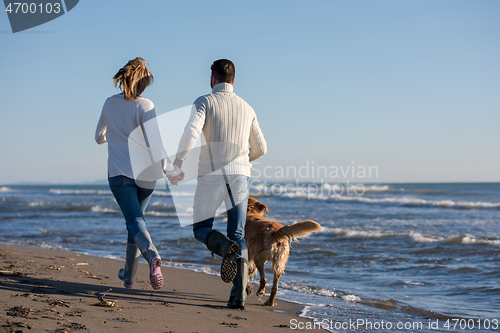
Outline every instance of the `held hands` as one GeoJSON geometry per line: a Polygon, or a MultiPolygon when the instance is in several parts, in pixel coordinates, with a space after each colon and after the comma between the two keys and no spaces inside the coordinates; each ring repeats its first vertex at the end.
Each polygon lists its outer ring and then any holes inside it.
{"type": "Polygon", "coordinates": [[[167,171],[166,169],[165,172],[169,181],[172,185],[178,185],[178,183],[184,179],[185,175],[185,173],[181,170],[182,164],[182,160],[176,158],[176,159],[173,164],[174,165],[170,164],[171,168],[171,170],[167,171]]]}
{"type": "Polygon", "coordinates": [[[166,160],[163,160],[163,169],[169,181],[172,185],[177,185],[179,181],[181,181],[184,179],[185,173],[181,170],[182,162],[181,160],[176,159],[174,163],[173,164],[166,160]]]}
{"type": "Polygon", "coordinates": [[[183,172],[182,171],[179,175],[175,176],[170,176],[168,175],[167,177],[169,181],[172,185],[178,185],[178,182],[182,181],[184,179],[185,173],[183,172]]]}

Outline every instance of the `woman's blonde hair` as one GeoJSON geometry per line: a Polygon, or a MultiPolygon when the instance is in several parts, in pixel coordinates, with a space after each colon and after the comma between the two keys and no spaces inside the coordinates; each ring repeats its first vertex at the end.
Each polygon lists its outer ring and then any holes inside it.
{"type": "Polygon", "coordinates": [[[123,93],[126,100],[129,101],[133,99],[137,99],[142,93],[154,80],[153,76],[149,70],[147,62],[142,58],[138,57],[130,61],[116,73],[113,79],[115,86],[119,88],[123,93]]]}

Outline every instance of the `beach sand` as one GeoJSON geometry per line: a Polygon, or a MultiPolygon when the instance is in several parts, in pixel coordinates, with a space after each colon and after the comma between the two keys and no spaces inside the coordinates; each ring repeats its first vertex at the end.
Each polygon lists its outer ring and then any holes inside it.
{"type": "Polygon", "coordinates": [[[177,268],[162,267],[165,282],[163,288],[155,292],[149,285],[147,264],[140,264],[133,289],[126,289],[116,275],[125,262],[61,251],[0,244],[0,332],[143,332],[286,332],[302,330],[292,329],[290,320],[294,319],[308,324],[308,319],[296,317],[303,307],[298,304],[278,300],[275,307],[260,306],[268,297],[260,299],[253,293],[248,299],[245,310],[226,309],[231,284],[224,283],[219,277],[177,268]],[[103,300],[105,304],[117,306],[111,307],[97,306],[103,300]]]}

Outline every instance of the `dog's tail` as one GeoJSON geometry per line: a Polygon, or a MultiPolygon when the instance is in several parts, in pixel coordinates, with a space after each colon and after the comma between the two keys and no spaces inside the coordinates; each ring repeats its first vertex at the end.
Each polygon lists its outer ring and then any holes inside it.
{"type": "Polygon", "coordinates": [[[308,236],[308,235],[321,229],[321,226],[315,221],[310,220],[308,221],[304,221],[296,223],[292,225],[288,225],[283,227],[278,230],[273,234],[273,237],[276,241],[285,237],[289,238],[293,241],[296,241],[297,238],[308,236]]]}

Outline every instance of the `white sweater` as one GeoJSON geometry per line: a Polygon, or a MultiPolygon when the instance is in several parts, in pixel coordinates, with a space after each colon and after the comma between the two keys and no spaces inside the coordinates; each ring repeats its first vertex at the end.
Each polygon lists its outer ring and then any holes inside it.
{"type": "Polygon", "coordinates": [[[219,83],[213,87],[212,93],[198,98],[194,103],[191,116],[186,126],[180,141],[176,157],[181,160],[185,159],[193,147],[196,140],[203,130],[202,143],[198,172],[198,176],[214,173],[219,174],[222,167],[225,174],[230,175],[240,174],[250,177],[251,161],[258,159],[266,153],[267,147],[264,137],[258,123],[256,115],[252,107],[233,92],[233,86],[228,83],[219,83]]]}
{"type": "Polygon", "coordinates": [[[150,100],[140,97],[136,100],[126,101],[122,93],[110,97],[105,101],[95,134],[95,139],[98,144],[108,143],[108,176],[112,177],[122,175],[136,180],[153,181],[163,177],[162,169],[169,170],[168,175],[172,173],[173,166],[168,159],[167,154],[163,146],[157,123],[154,105],[150,100]]]}

